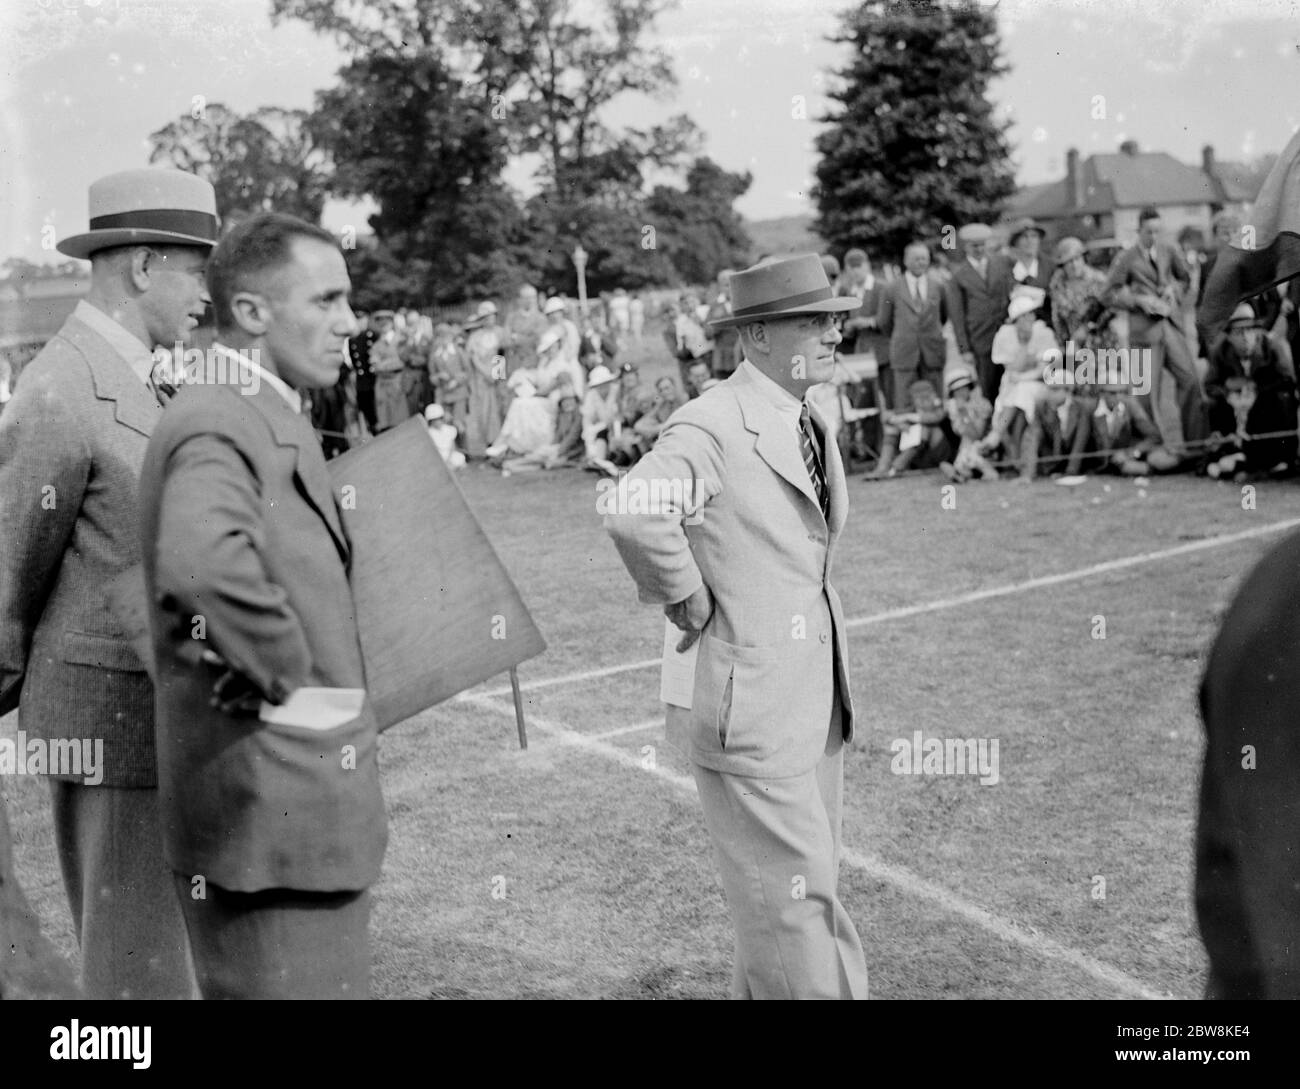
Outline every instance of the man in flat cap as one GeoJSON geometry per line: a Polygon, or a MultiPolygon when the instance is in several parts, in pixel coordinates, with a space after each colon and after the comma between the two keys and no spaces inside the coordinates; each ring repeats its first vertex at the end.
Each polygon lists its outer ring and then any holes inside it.
{"type": "Polygon", "coordinates": [[[732,276],[732,315],[718,323],[738,328],[745,356],[734,374],[669,416],[654,447],[620,483],[621,497],[604,521],[646,604],[662,605],[671,626],[664,659],[668,738],[691,762],[737,936],[733,998],[866,998],[867,972],[860,939],[837,893],[844,744],[853,737],[845,622],[830,576],[831,559],[847,515],[847,490],[835,437],[805,399],[810,385],[830,380],[839,335],[834,316],[861,306],[857,299],[835,296],[817,255],[772,260],[732,276]],[[645,514],[631,490],[663,498],[645,514]]]}
{"type": "Polygon", "coordinates": [[[992,342],[1006,315],[1012,289],[1015,285],[1010,264],[1004,256],[988,254],[988,245],[993,231],[985,224],[967,224],[958,231],[958,239],[964,249],[964,258],[954,263],[951,278],[946,288],[948,307],[958,347],[966,364],[975,369],[983,393],[990,402],[996,401],[1003,369],[992,362],[992,342]]]}
{"type": "Polygon", "coordinates": [[[85,994],[95,999],[191,997],[193,981],[183,921],[161,852],[155,751],[153,686],[106,599],[113,578],[140,561],[137,476],[168,391],[154,378],[155,348],[169,349],[191,337],[209,300],[203,269],[218,232],[213,186],[190,173],[157,168],[125,171],[96,181],[89,190],[90,230],[60,242],[60,253],[91,261],[92,290],[29,366],[0,422],[0,524],[6,528],[6,547],[0,557],[0,714],[20,704],[20,727],[26,735],[98,758],[95,768],[50,767],[54,836],[74,926],[80,941],[85,994]]]}

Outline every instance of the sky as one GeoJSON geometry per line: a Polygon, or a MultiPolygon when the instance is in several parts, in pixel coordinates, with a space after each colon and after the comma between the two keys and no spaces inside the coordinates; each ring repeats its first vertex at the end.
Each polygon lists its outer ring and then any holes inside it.
{"type": "MultiPolygon", "coordinates": [[[[4,0],[0,5],[0,258],[16,254],[38,262],[60,259],[41,243],[86,229],[88,184],[108,172],[147,165],[148,134],[192,110],[198,99],[247,113],[263,105],[310,109],[315,91],[331,86],[344,57],[332,42],[294,21],[271,27],[269,0],[4,0]]],[[[1067,148],[1113,152],[1124,138],[1195,164],[1204,144],[1213,144],[1220,159],[1246,159],[1281,148],[1300,123],[1300,0],[1001,0],[996,9],[1008,74],[994,82],[990,95],[1007,120],[1018,181],[1025,184],[1061,177],[1067,148]]],[[[606,118],[612,124],[646,125],[686,111],[705,133],[704,151],[729,170],[750,170],[754,184],[736,206],[750,220],[807,213],[816,158],[813,146],[835,71],[846,62],[844,47],[831,43],[845,0],[681,0],[656,25],[655,37],[673,57],[679,83],[654,99],[639,96],[612,103],[606,118]]],[[[326,227],[364,224],[365,209],[336,202],[326,208],[326,227]]],[[[526,193],[530,170],[522,163],[507,179],[526,193]]]]}

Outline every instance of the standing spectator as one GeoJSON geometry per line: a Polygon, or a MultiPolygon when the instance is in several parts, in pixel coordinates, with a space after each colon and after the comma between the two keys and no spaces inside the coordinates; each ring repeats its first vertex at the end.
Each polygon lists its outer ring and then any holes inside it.
{"type": "Polygon", "coordinates": [[[466,454],[472,460],[486,457],[486,446],[500,431],[504,416],[503,394],[506,376],[504,359],[501,354],[502,342],[501,331],[497,324],[497,308],[490,300],[479,304],[473,319],[466,323],[470,330],[465,349],[470,365],[469,371],[470,385],[468,425],[466,431],[466,454]]]}
{"type": "Polygon", "coordinates": [[[437,401],[444,409],[452,427],[456,430],[459,442],[463,448],[468,419],[471,382],[470,365],[466,351],[457,341],[455,328],[448,323],[439,323],[434,329],[427,364],[429,378],[434,388],[437,401]]]}
{"type": "Polygon", "coordinates": [[[531,367],[536,357],[539,338],[547,327],[547,320],[538,307],[538,296],[536,288],[529,284],[525,284],[519,289],[516,305],[507,316],[505,328],[505,357],[508,377],[520,368],[531,367]]]}
{"type": "Polygon", "coordinates": [[[696,297],[685,293],[672,313],[671,340],[679,366],[683,383],[689,389],[692,384],[688,375],[695,361],[701,361],[711,374],[710,346],[706,333],[696,318],[696,297]]]}
{"type": "Polygon", "coordinates": [[[628,305],[631,336],[639,344],[643,338],[645,319],[645,304],[643,296],[639,293],[632,296],[628,305]]]}
{"type": "Polygon", "coordinates": [[[875,357],[877,369],[876,388],[888,406],[894,404],[896,396],[888,353],[889,337],[880,330],[879,315],[887,288],[885,281],[876,278],[866,253],[860,249],[850,249],[845,255],[844,270],[836,289],[837,296],[857,298],[863,304],[860,311],[845,317],[841,329],[845,339],[844,354],[871,354],[875,357]]]}
{"type": "Polygon", "coordinates": [[[1139,241],[1116,257],[1109,272],[1104,297],[1107,304],[1129,312],[1129,347],[1150,349],[1152,389],[1143,401],[1157,421],[1167,451],[1176,456],[1186,456],[1186,442],[1201,439],[1205,433],[1203,401],[1187,340],[1177,321],[1182,293],[1190,286],[1190,275],[1180,252],[1160,237],[1162,222],[1158,211],[1148,206],[1139,215],[1139,241]],[[1177,413],[1161,413],[1160,390],[1163,375],[1166,369],[1176,384],[1177,413]]]}
{"type": "Polygon", "coordinates": [[[401,339],[399,350],[405,368],[402,374],[402,386],[407,403],[408,415],[421,416],[426,406],[434,401],[434,392],[428,376],[427,363],[431,337],[426,335],[424,317],[413,310],[407,310],[406,330],[401,339]]]}
{"type": "Polygon", "coordinates": [[[1039,316],[1051,329],[1053,325],[1052,304],[1048,289],[1053,269],[1041,251],[1042,244],[1047,232],[1028,217],[1017,222],[1012,228],[1008,241],[1011,251],[1009,258],[1012,262],[1012,276],[1015,284],[1036,288],[1043,292],[1044,301],[1039,310],[1039,316]]]}
{"type": "Polygon", "coordinates": [[[563,333],[562,353],[565,359],[576,364],[581,362],[581,335],[578,327],[567,315],[567,307],[564,300],[556,295],[547,300],[544,309],[544,313],[549,326],[560,329],[563,333]]]}
{"type": "MultiPolygon", "coordinates": [[[[1065,237],[1057,244],[1054,255],[1056,269],[1051,278],[1049,288],[1051,318],[1055,335],[1067,354],[1063,358],[1063,367],[1074,377],[1075,359],[1068,349],[1089,349],[1098,358],[1097,353],[1117,349],[1120,343],[1113,330],[1113,315],[1102,300],[1106,282],[1106,274],[1086,264],[1084,243],[1073,237],[1065,237]]],[[[1087,446],[1091,420],[1097,408],[1098,394],[1095,384],[1067,386],[1066,421],[1063,427],[1063,437],[1071,450],[1065,473],[1070,476],[1078,475],[1082,468],[1082,456],[1087,446]]]]}
{"type": "MultiPolygon", "coordinates": [[[[1235,310],[1209,361],[1205,382],[1212,442],[1239,432],[1253,436],[1295,430],[1297,425],[1296,382],[1294,372],[1273,339],[1267,336],[1250,305],[1243,301],[1235,310]],[[1232,379],[1249,380],[1250,389],[1238,382],[1238,401],[1245,404],[1245,416],[1238,420],[1239,413],[1229,400],[1228,385],[1232,379]]],[[[1260,471],[1259,464],[1266,460],[1264,471],[1289,466],[1296,456],[1296,436],[1288,435],[1265,440],[1254,440],[1248,472],[1260,471]]]]}
{"type": "Polygon", "coordinates": [[[717,292],[710,304],[706,319],[706,328],[713,330],[713,344],[711,356],[711,371],[716,378],[724,379],[734,372],[741,358],[741,350],[738,330],[734,326],[726,325],[719,327],[712,324],[729,318],[732,313],[730,290],[730,282],[734,270],[724,269],[717,276],[717,292]]]}
{"type": "Polygon", "coordinates": [[[371,361],[375,376],[376,435],[404,421],[410,414],[403,385],[403,372],[405,368],[400,352],[393,311],[381,310],[374,314],[377,336],[371,350],[371,361]]]}
{"type": "Polygon", "coordinates": [[[997,398],[1001,382],[1001,369],[992,361],[992,343],[1004,321],[1014,282],[1011,265],[1004,256],[988,254],[987,249],[992,232],[985,224],[968,224],[959,229],[958,238],[964,249],[964,259],[955,262],[946,292],[956,342],[964,362],[975,370],[985,397],[992,402],[997,398]]]}
{"type": "Polygon", "coordinates": [[[376,379],[372,363],[373,348],[379,334],[371,327],[369,315],[363,312],[357,315],[359,330],[347,343],[347,361],[353,377],[357,409],[365,421],[371,434],[376,433],[378,428],[375,399],[376,379]]]}
{"type": "Polygon", "coordinates": [[[589,316],[583,319],[579,342],[579,360],[584,371],[589,371],[597,365],[602,363],[612,368],[617,352],[617,345],[612,335],[599,329],[589,316]]]}
{"type": "Polygon", "coordinates": [[[948,302],[937,282],[929,273],[930,253],[925,243],[917,241],[907,245],[903,257],[906,272],[886,287],[881,301],[878,322],[880,332],[890,338],[888,352],[896,401],[887,403],[889,410],[909,413],[912,409],[909,390],[918,377],[930,381],[933,386],[941,380],[946,354],[943,326],[948,319],[948,302]]]}
{"type": "Polygon", "coordinates": [[[630,298],[625,288],[619,287],[612,294],[607,305],[610,329],[616,337],[621,339],[627,337],[631,330],[630,298]]]}

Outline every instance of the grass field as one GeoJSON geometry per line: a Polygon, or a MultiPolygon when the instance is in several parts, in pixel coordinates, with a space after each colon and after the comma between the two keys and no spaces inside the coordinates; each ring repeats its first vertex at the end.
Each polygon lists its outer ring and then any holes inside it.
{"type": "MultiPolygon", "coordinates": [[[[1243,574],[1300,511],[1295,484],[1259,485],[1254,510],[1244,510],[1239,487],[1174,477],[1139,485],[1095,478],[1076,488],[1005,483],[961,487],[955,509],[942,508],[940,477],[923,476],[876,484],[850,480],[852,509],[834,573],[846,609],[861,735],[846,759],[843,898],[866,943],[873,998],[1199,998],[1205,967],[1191,904],[1192,842],[1202,737],[1194,703],[1201,664],[1219,614],[1243,574]],[[890,741],[926,736],[999,739],[999,780],[892,774],[890,741]]],[[[519,585],[550,647],[523,667],[531,746],[520,752],[504,676],[391,730],[381,746],[392,836],[373,918],[376,995],[383,997],[709,998],[727,995],[733,939],[686,762],[663,743],[656,668],[663,616],[642,605],[596,517],[596,477],[574,471],[505,478],[482,467],[461,474],[465,494],[519,585]]],[[[45,784],[13,777],[4,783],[21,878],[48,934],[68,957],[76,954],[51,841],[45,784]]]]}

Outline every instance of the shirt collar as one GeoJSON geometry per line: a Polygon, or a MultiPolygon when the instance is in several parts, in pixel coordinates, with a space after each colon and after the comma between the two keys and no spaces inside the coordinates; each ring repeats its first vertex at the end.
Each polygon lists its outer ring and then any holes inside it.
{"type": "Polygon", "coordinates": [[[782,387],[745,358],[739,365],[753,381],[756,392],[777,411],[796,420],[799,417],[804,401],[782,387]]]}
{"type": "Polygon", "coordinates": [[[73,315],[99,335],[125,360],[142,384],[148,384],[157,361],[150,348],[107,313],[82,298],[76,305],[73,315]]]}
{"type": "Polygon", "coordinates": [[[219,343],[215,343],[212,350],[221,354],[253,373],[272,387],[286,402],[295,413],[302,413],[302,399],[300,394],[276,375],[261,366],[251,355],[239,352],[219,343]]]}
{"type": "Polygon", "coordinates": [[[1031,262],[1027,263],[1018,257],[1015,268],[1014,273],[1017,277],[1022,276],[1036,276],[1038,271],[1039,258],[1034,258],[1031,262]]]}

